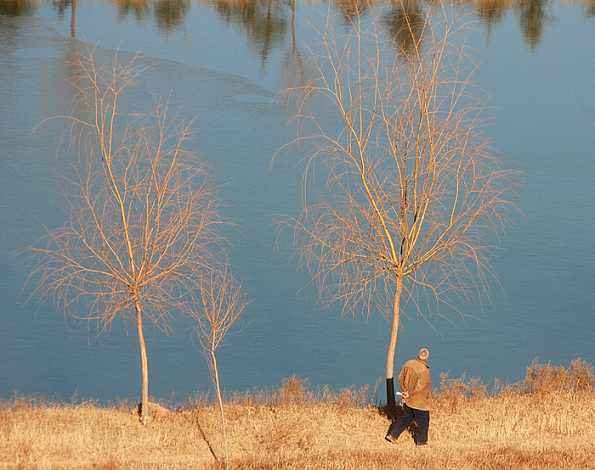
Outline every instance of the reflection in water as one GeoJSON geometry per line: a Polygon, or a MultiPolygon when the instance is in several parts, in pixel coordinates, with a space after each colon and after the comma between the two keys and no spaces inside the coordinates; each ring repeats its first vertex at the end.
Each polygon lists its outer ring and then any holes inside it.
{"type": "Polygon", "coordinates": [[[77,12],[77,4],[78,0],[52,0],[53,7],[57,10],[59,17],[63,17],[67,9],[70,9],[70,35],[73,39],[76,37],[77,23],[76,24],[77,12]]]}
{"type": "Polygon", "coordinates": [[[403,55],[410,56],[420,49],[425,23],[425,16],[422,8],[420,4],[417,0],[404,0],[396,3],[394,7],[384,16],[383,21],[389,34],[394,41],[398,52],[403,55]]]}
{"type": "MultiPolygon", "coordinates": [[[[4,2],[0,0],[0,72],[4,73],[5,79],[0,82],[0,98],[3,98],[1,85],[10,92],[8,96],[12,96],[11,88],[14,83],[13,74],[18,70],[4,65],[2,54],[7,51],[11,52],[18,47],[20,43],[26,40],[26,26],[22,25],[25,21],[17,17],[27,17],[32,14],[39,5],[37,2],[16,0],[11,2],[4,2]]],[[[0,135],[3,130],[0,126],[0,135]]],[[[0,99],[0,105],[4,104],[0,99]]]]}
{"type": "MultiPolygon", "coordinates": [[[[240,27],[245,33],[248,44],[258,55],[264,67],[273,49],[282,46],[288,33],[288,22],[295,22],[296,7],[319,3],[326,4],[326,0],[231,0],[195,0],[203,6],[213,8],[226,23],[240,27]]],[[[375,8],[379,9],[388,33],[394,41],[399,52],[406,55],[411,53],[421,38],[424,21],[423,2],[437,6],[440,0],[332,0],[331,4],[340,14],[347,25],[375,8]]],[[[505,18],[507,11],[517,11],[523,37],[533,51],[542,38],[544,25],[550,19],[547,10],[551,0],[445,0],[456,5],[470,5],[485,26],[488,40],[491,36],[492,29],[505,18]]],[[[120,18],[133,14],[138,21],[143,21],[152,8],[157,28],[167,31],[174,29],[182,24],[191,6],[191,0],[110,0],[116,5],[120,18]]],[[[0,0],[0,6],[18,11],[14,5],[19,5],[24,13],[37,3],[33,0],[0,0]]],[[[584,5],[586,16],[595,16],[595,0],[574,0],[584,5]]],[[[52,0],[58,4],[69,6],[72,0],[52,0]]],[[[292,28],[292,40],[295,44],[295,32],[292,28]]]]}
{"type": "Polygon", "coordinates": [[[62,18],[66,15],[65,14],[66,10],[70,8],[72,3],[72,0],[53,0],[52,3],[53,8],[57,11],[59,17],[62,18]]]}
{"type": "Polygon", "coordinates": [[[135,16],[136,20],[141,21],[145,18],[149,10],[149,0],[115,0],[115,4],[117,5],[119,18],[124,18],[131,14],[135,16]]]}
{"type": "Polygon", "coordinates": [[[285,56],[282,72],[284,87],[289,89],[295,87],[302,86],[306,83],[304,61],[300,52],[298,45],[296,30],[296,0],[290,0],[291,16],[291,40],[290,47],[285,56]]]}
{"type": "Polygon", "coordinates": [[[213,0],[208,2],[227,23],[237,25],[245,32],[249,43],[256,51],[264,68],[273,47],[283,43],[287,29],[287,12],[286,3],[278,0],[213,0]]]}
{"type": "Polygon", "coordinates": [[[0,0],[0,15],[3,15],[13,17],[28,15],[32,14],[39,5],[39,2],[35,0],[0,0]]]}
{"type": "MultiPolygon", "coordinates": [[[[297,67],[296,72],[302,69],[295,34],[296,8],[318,3],[326,4],[327,0],[220,0],[195,0],[203,6],[213,8],[226,23],[239,27],[246,35],[247,42],[259,57],[264,69],[273,49],[283,47],[291,27],[291,50],[286,60],[297,67]]],[[[404,55],[410,55],[421,40],[424,26],[424,3],[436,5],[439,0],[332,0],[331,4],[347,24],[364,15],[373,9],[378,9],[387,33],[393,40],[398,51],[404,55]]],[[[552,0],[446,0],[459,5],[470,5],[485,26],[488,40],[494,27],[503,20],[509,10],[517,13],[524,40],[534,51],[543,37],[545,24],[551,19],[548,10],[552,0]]],[[[171,31],[183,24],[191,7],[192,0],[108,0],[117,8],[118,16],[122,18],[132,15],[139,21],[145,21],[152,13],[156,26],[162,31],[171,31]]],[[[11,17],[32,15],[44,0],[0,0],[0,15],[11,17]]],[[[77,0],[48,0],[60,16],[64,16],[70,10],[70,35],[75,38],[77,26],[77,0]]],[[[595,0],[570,0],[584,6],[584,16],[595,17],[595,0]]]]}
{"type": "Polygon", "coordinates": [[[374,0],[334,0],[334,3],[337,9],[341,12],[346,23],[349,24],[355,19],[363,15],[375,2],[374,0]]]}
{"type": "Polygon", "coordinates": [[[533,51],[535,49],[540,41],[543,34],[543,30],[544,22],[549,19],[546,9],[549,5],[549,0],[518,0],[517,8],[519,13],[520,23],[524,38],[533,51]]]}
{"type": "Polygon", "coordinates": [[[157,27],[162,30],[166,31],[170,31],[176,28],[182,24],[190,7],[190,0],[157,0],[154,7],[154,11],[157,27]]]}
{"type": "Polygon", "coordinates": [[[490,39],[492,30],[495,25],[502,21],[506,13],[512,6],[512,0],[483,0],[476,2],[475,7],[476,14],[482,21],[486,27],[486,32],[488,43],[490,39]]]}

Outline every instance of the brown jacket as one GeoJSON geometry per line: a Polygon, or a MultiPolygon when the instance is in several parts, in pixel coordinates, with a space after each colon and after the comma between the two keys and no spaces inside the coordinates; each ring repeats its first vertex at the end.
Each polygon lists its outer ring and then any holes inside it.
{"type": "Polygon", "coordinates": [[[425,361],[416,358],[408,361],[404,364],[399,377],[400,386],[402,391],[409,394],[408,398],[403,401],[411,408],[422,410],[429,410],[431,397],[431,379],[429,367],[425,361]]]}

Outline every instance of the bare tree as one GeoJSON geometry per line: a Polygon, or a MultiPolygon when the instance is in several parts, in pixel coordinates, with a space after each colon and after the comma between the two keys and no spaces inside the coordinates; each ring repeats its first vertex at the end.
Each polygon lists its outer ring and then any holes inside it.
{"type": "Polygon", "coordinates": [[[306,150],[304,185],[304,210],[300,217],[291,220],[301,260],[310,272],[324,300],[341,304],[344,312],[370,314],[378,308],[390,319],[390,337],[386,354],[387,401],[394,406],[394,362],[403,300],[409,300],[422,316],[427,308],[447,306],[457,311],[457,302],[482,293],[492,273],[487,256],[491,247],[485,240],[489,233],[505,226],[513,173],[503,169],[479,131],[481,104],[470,91],[470,66],[464,47],[455,47],[454,35],[459,31],[446,6],[439,5],[431,11],[419,12],[421,24],[413,25],[404,17],[411,39],[408,55],[396,54],[382,37],[377,22],[363,27],[357,17],[347,38],[338,38],[329,20],[322,34],[322,52],[311,57],[318,71],[318,78],[306,86],[290,91],[298,92],[299,135],[294,142],[306,150]],[[321,174],[327,185],[316,185],[321,174]]]}
{"type": "Polygon", "coordinates": [[[80,318],[97,321],[102,329],[107,329],[118,316],[134,318],[139,344],[141,379],[140,419],[145,424],[148,418],[149,388],[147,350],[143,326],[146,319],[167,331],[173,314],[187,298],[188,286],[198,283],[200,275],[210,269],[213,253],[218,245],[216,227],[220,221],[217,215],[215,197],[203,165],[185,148],[191,132],[190,124],[175,122],[167,116],[167,106],[159,103],[150,115],[126,114],[120,109],[124,93],[143,70],[134,59],[124,66],[116,58],[111,66],[99,66],[92,54],[79,60],[80,75],[73,82],[80,88],[82,104],[89,110],[88,116],[71,116],[66,118],[72,123],[72,147],[78,156],[73,165],[73,175],[64,178],[67,185],[67,221],[62,228],[48,230],[44,241],[34,248],[37,263],[30,279],[37,284],[34,293],[51,296],[68,312],[80,318]]]}
{"type": "Polygon", "coordinates": [[[227,468],[229,461],[228,450],[227,427],[224,410],[219,369],[216,354],[226,335],[236,323],[246,307],[246,302],[242,295],[240,286],[234,279],[228,266],[224,264],[224,268],[212,271],[209,276],[203,277],[198,287],[198,295],[187,311],[196,322],[199,343],[208,360],[219,406],[224,446],[225,468],[227,468]]]}

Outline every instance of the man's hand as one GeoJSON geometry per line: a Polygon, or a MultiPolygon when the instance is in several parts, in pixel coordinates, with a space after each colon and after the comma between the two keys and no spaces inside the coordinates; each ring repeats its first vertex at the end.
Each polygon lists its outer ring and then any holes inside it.
{"type": "Polygon", "coordinates": [[[402,391],[402,396],[404,399],[408,399],[409,397],[409,393],[406,391],[402,391]]]}

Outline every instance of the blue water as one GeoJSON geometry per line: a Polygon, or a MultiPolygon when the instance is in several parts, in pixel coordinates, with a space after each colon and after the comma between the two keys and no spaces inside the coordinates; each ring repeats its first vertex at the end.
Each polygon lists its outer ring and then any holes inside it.
{"type": "MultiPolygon", "coordinates": [[[[25,303],[31,288],[24,288],[29,260],[19,253],[42,235],[44,226],[57,227],[65,220],[58,177],[68,160],[61,152],[62,126],[53,120],[37,128],[45,118],[70,112],[73,91],[65,81],[71,71],[69,63],[88,45],[96,46],[101,57],[140,51],[151,66],[139,84],[131,104],[146,110],[155,96],[168,96],[182,116],[198,116],[194,148],[208,163],[220,188],[224,214],[237,225],[229,234],[232,261],[250,302],[243,320],[225,341],[220,358],[225,389],[236,390],[275,386],[292,373],[332,387],[381,383],[389,325],[381,314],[366,318],[342,318],[338,307],[321,308],[306,273],[299,270],[289,241],[282,237],[278,244],[274,220],[282,215],[296,215],[300,208],[299,150],[270,167],[273,154],[294,136],[289,110],[274,96],[289,83],[295,61],[293,37],[300,53],[317,40],[312,26],[321,25],[327,12],[337,19],[340,28],[347,29],[339,6],[296,2],[295,32],[289,2],[260,1],[250,13],[222,8],[225,2],[147,1],[145,9],[125,11],[126,1],[79,1],[73,26],[70,2],[30,2],[19,12],[0,7],[0,134],[2,166],[0,177],[0,399],[17,394],[38,394],[58,399],[91,398],[103,401],[135,397],[138,389],[137,340],[132,326],[116,320],[110,331],[98,336],[93,326],[67,318],[49,302],[25,303]]],[[[459,7],[473,23],[469,41],[480,64],[475,81],[488,96],[490,124],[484,129],[508,167],[522,171],[512,228],[501,239],[492,264],[502,285],[491,288],[491,302],[482,310],[475,304],[457,306],[473,319],[429,317],[430,325],[408,308],[400,335],[397,363],[414,354],[420,344],[429,345],[435,379],[441,371],[485,378],[518,379],[533,358],[562,364],[576,357],[594,361],[595,315],[595,20],[591,5],[532,1],[529,8],[504,9],[492,24],[482,20],[470,6],[459,7]]],[[[187,320],[179,319],[171,337],[149,327],[148,340],[152,394],[160,398],[179,400],[209,387],[208,371],[187,320]]],[[[389,3],[377,2],[363,16],[390,14],[389,3]]]]}

